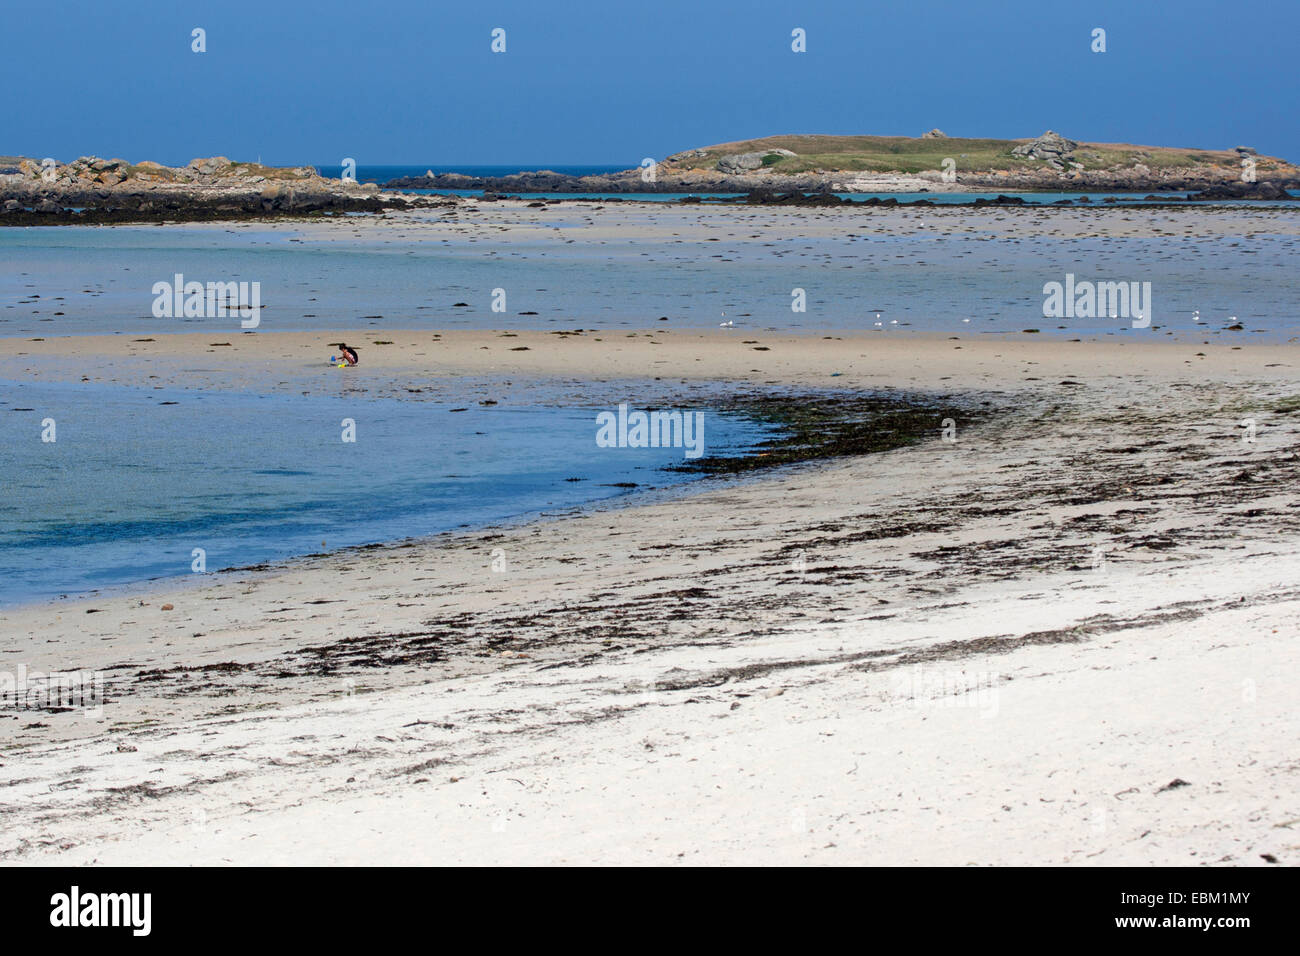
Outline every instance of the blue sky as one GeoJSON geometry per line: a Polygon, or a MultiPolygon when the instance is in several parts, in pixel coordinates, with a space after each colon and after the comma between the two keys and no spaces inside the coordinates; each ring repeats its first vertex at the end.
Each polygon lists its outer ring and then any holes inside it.
{"type": "Polygon", "coordinates": [[[7,3],[0,75],[8,92],[0,106],[0,153],[71,159],[84,154],[178,163],[214,154],[278,164],[337,164],[347,155],[362,164],[635,164],[689,147],[779,133],[918,135],[936,125],[953,136],[1032,137],[1048,127],[1079,140],[1222,148],[1243,144],[1300,161],[1300,84],[1296,80],[1300,3],[1122,0],[1116,2],[877,0],[823,2],[631,0],[448,3],[441,0],[354,2],[127,0],[117,2],[7,3]],[[807,53],[791,53],[790,32],[797,26],[807,31],[807,53]],[[1107,29],[1107,53],[1090,52],[1091,30],[1107,29]],[[207,53],[190,52],[193,27],[207,30],[207,53]],[[490,52],[492,28],[506,29],[507,53],[490,52]]]}

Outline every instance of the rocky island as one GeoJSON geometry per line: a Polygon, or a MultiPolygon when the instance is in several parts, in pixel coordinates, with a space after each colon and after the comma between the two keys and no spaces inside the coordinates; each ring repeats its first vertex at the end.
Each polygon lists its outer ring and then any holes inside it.
{"type": "Polygon", "coordinates": [[[170,167],[148,161],[133,164],[123,160],[86,156],[65,164],[20,157],[0,157],[0,225],[158,221],[192,221],[383,210],[410,205],[414,199],[382,193],[377,185],[321,177],[313,167],[272,167],[217,157],[193,160],[184,167],[170,167]]]}
{"type": "Polygon", "coordinates": [[[1037,138],[1014,140],[954,138],[935,128],[919,137],[788,135],[728,143],[676,153],[648,168],[635,168],[611,174],[577,177],[545,170],[489,178],[447,173],[395,179],[385,183],[386,188],[479,189],[492,193],[646,193],[747,193],[758,191],[781,193],[1035,191],[1089,191],[1150,192],[1228,190],[1205,198],[1287,198],[1285,190],[1300,183],[1300,168],[1278,158],[1258,155],[1253,147],[1241,146],[1227,151],[1077,142],[1050,130],[1037,138]]]}

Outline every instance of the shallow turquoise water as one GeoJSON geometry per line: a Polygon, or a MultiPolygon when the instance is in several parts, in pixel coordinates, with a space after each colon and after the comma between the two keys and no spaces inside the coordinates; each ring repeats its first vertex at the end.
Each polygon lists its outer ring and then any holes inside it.
{"type": "MultiPolygon", "coordinates": [[[[239,332],[235,319],[154,318],[152,284],[181,272],[188,281],[260,281],[264,331],[473,328],[646,328],[667,317],[666,327],[715,328],[726,319],[741,328],[813,332],[897,327],[932,332],[1014,332],[1039,327],[1045,335],[1134,334],[1127,321],[1056,322],[1043,319],[1044,284],[1074,273],[1079,280],[1150,281],[1155,302],[1151,335],[1203,333],[1190,318],[1195,309],[1210,328],[1222,328],[1235,314],[1252,334],[1286,338],[1300,333],[1300,276],[1294,268],[1300,245],[1296,237],[1258,234],[1211,238],[996,238],[991,235],[944,236],[935,231],[901,236],[878,232],[867,214],[832,240],[798,237],[796,222],[752,240],[742,229],[717,230],[719,241],[686,243],[673,240],[464,242],[393,240],[306,242],[289,232],[153,226],[0,229],[0,337],[98,333],[239,332]],[[806,312],[792,312],[791,290],[806,290],[806,312]],[[491,311],[496,287],[507,290],[506,311],[491,311]]],[[[558,236],[581,235],[581,217],[560,208],[546,213],[558,236]]]]}
{"type": "MultiPolygon", "coordinates": [[[[662,467],[683,461],[683,449],[597,448],[595,408],[524,406],[457,406],[444,403],[125,388],[87,384],[4,384],[0,399],[0,603],[12,603],[161,577],[191,574],[194,548],[205,550],[207,572],[354,545],[421,536],[635,493],[615,483],[661,487],[689,480],[662,467]],[[356,442],[342,442],[344,418],[356,421],[356,442]],[[41,441],[44,420],[54,419],[56,442],[41,441]]],[[[764,433],[753,424],[705,412],[706,453],[742,447],[764,433]]]]}

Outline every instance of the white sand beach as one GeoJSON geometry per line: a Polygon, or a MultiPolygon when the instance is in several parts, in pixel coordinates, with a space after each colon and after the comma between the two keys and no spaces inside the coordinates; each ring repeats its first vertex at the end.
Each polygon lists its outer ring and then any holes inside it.
{"type": "MultiPolygon", "coordinates": [[[[994,413],[912,447],[785,468],[750,479],[705,478],[683,494],[293,561],[281,566],[0,611],[0,669],[102,671],[107,699],[101,714],[28,712],[0,719],[0,860],[29,864],[735,863],[1192,865],[1293,863],[1300,852],[1295,680],[1300,662],[1300,515],[1296,507],[1299,348],[977,337],[807,336],[651,329],[638,333],[377,332],[352,383],[380,394],[422,379],[501,393],[502,382],[647,379],[688,392],[694,382],[980,393],[994,413]],[[1256,420],[1256,442],[1243,441],[1244,418],[1256,420]]],[[[211,335],[0,340],[0,358],[34,380],[72,379],[203,388],[290,388],[327,336],[269,332],[213,349],[211,335]]]]}

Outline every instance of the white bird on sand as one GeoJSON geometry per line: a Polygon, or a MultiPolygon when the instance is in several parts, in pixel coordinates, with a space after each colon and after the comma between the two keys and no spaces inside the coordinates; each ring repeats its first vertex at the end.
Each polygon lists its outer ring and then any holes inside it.
{"type": "Polygon", "coordinates": [[[733,320],[727,320],[727,321],[720,323],[720,327],[733,327],[733,320]]]}

